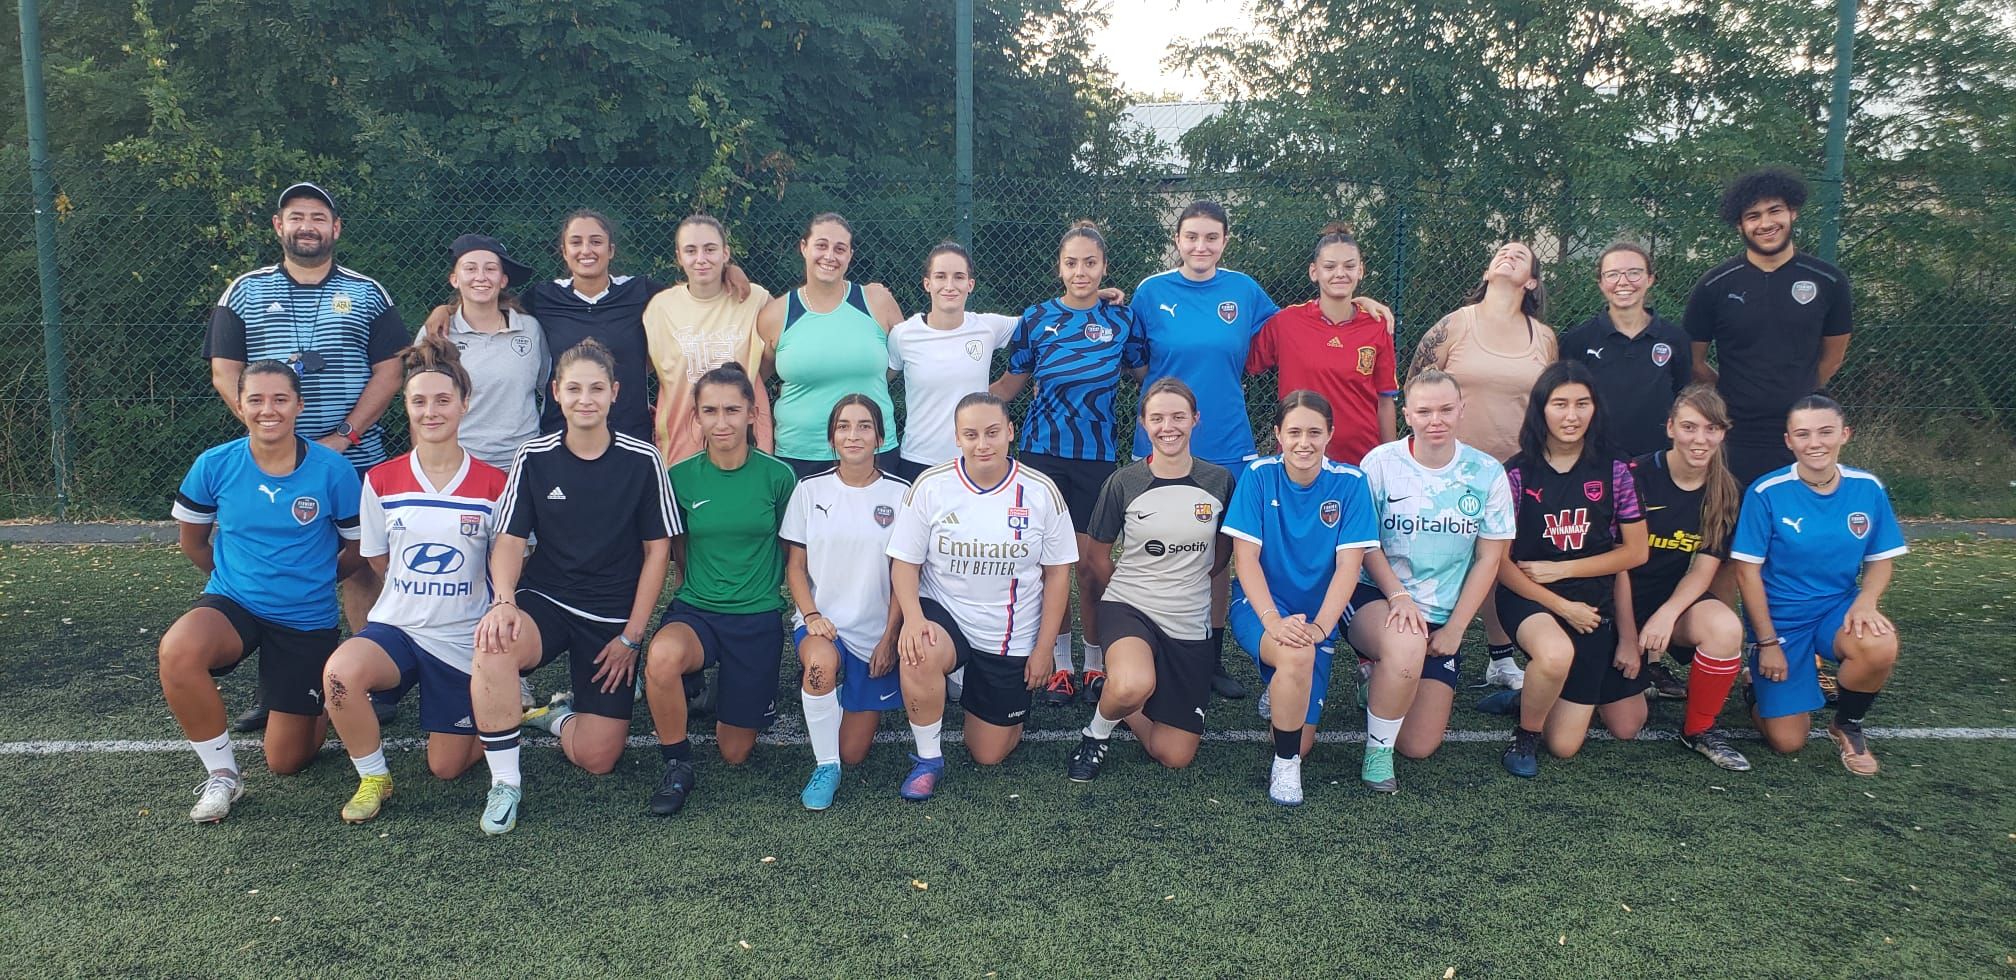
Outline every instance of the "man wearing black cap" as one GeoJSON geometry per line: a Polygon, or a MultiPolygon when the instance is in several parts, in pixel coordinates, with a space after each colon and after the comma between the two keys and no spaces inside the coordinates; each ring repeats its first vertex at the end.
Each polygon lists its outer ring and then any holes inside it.
{"type": "MultiPolygon", "coordinates": [[[[397,352],[408,343],[408,335],[388,293],[376,281],[333,263],[333,248],[343,229],[331,196],[319,186],[304,181],[282,191],[272,223],[283,252],[283,262],[246,273],[229,284],[214,308],[204,346],[214,388],[235,414],[240,376],[249,362],[274,358],[288,363],[299,374],[304,404],[296,430],[345,456],[361,473],[386,458],[380,419],[395,397],[401,381],[397,352]]],[[[343,605],[352,630],[360,628],[383,583],[367,566],[342,584],[343,605]]],[[[261,727],[264,719],[263,705],[239,720],[241,726],[261,727]]]]}

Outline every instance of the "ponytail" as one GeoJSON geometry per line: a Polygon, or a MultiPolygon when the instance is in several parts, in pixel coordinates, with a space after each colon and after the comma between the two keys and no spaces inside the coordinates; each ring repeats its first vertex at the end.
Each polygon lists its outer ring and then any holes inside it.
{"type": "Polygon", "coordinates": [[[424,330],[416,342],[398,352],[404,374],[403,384],[409,383],[417,376],[428,373],[438,373],[448,377],[465,400],[472,395],[473,385],[469,375],[461,363],[458,349],[443,337],[424,330]]]}

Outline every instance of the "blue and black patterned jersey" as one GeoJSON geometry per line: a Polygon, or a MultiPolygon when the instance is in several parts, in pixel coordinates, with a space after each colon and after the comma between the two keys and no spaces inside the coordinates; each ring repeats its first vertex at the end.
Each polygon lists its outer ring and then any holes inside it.
{"type": "Polygon", "coordinates": [[[1010,339],[1007,372],[1031,375],[1036,389],[1022,427],[1022,450],[1075,459],[1114,460],[1117,452],[1115,398],[1122,372],[1147,365],[1144,337],[1129,307],[1100,302],[1092,309],[1073,309],[1054,298],[1025,310],[1010,339]]]}

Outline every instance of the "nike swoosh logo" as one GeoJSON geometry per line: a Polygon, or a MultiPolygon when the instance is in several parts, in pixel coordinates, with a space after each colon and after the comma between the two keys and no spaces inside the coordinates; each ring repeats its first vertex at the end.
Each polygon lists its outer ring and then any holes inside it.
{"type": "Polygon", "coordinates": [[[890,700],[897,696],[898,692],[891,692],[881,696],[877,700],[886,701],[890,700]]]}
{"type": "Polygon", "coordinates": [[[1388,505],[1406,500],[1412,499],[1413,495],[1394,497],[1389,495],[1387,498],[1388,505]]]}
{"type": "Polygon", "coordinates": [[[708,503],[711,502],[711,498],[708,498],[692,502],[689,509],[696,510],[708,503]]]}
{"type": "Polygon", "coordinates": [[[1666,505],[1647,505],[1644,509],[1648,512],[1657,511],[1668,509],[1666,505]]]}
{"type": "Polygon", "coordinates": [[[1141,520],[1145,520],[1153,516],[1153,512],[1129,512],[1129,516],[1141,520]]]}

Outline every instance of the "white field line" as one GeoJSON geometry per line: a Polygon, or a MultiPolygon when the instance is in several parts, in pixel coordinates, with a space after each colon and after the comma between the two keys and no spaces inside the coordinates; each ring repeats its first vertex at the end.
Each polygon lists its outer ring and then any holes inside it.
{"type": "MultiPolygon", "coordinates": [[[[186,740],[110,740],[42,740],[0,743],[0,756],[42,756],[72,754],[170,753],[191,751],[186,740]]],[[[1871,726],[1864,731],[1875,740],[2016,741],[2016,728],[1920,727],[1883,728],[1871,726]]],[[[1209,731],[1202,737],[1206,743],[1262,743],[1271,741],[1271,733],[1264,730],[1209,731]]],[[[1508,730],[1449,731],[1444,740],[1453,743],[1499,743],[1508,739],[1508,730]]],[[[1075,742],[1081,734],[1077,730],[1044,730],[1024,732],[1023,740],[1031,742],[1075,742]]],[[[775,731],[759,737],[760,744],[790,746],[807,744],[802,731],[795,730],[775,731]]],[[[1327,744],[1354,744],[1364,742],[1363,732],[1333,731],[1318,733],[1318,741],[1327,744]]],[[[385,749],[410,750],[425,748],[424,738],[394,738],[384,740],[385,749]]],[[[879,731],[874,741],[881,744],[908,743],[911,736],[901,731],[879,731]]],[[[1675,731],[1646,729],[1637,738],[1642,741],[1669,741],[1678,738],[1675,731]]],[[[655,737],[634,735],[627,740],[631,749],[655,746],[655,737]]],[[[526,745],[557,748],[557,741],[549,737],[527,738],[526,745]]],[[[950,743],[964,742],[961,732],[946,730],[941,738],[950,743]]],[[[263,743],[256,737],[236,741],[237,746],[258,747],[263,743]]],[[[1809,732],[1810,740],[1827,740],[1824,728],[1809,732]]],[[[690,740],[705,744],[714,741],[710,735],[694,734],[690,740]]],[[[1610,740],[1607,731],[1591,731],[1591,740],[1610,740]]],[[[1740,738],[1755,740],[1755,732],[1741,730],[1731,733],[1740,738]]],[[[1115,735],[1124,741],[1132,738],[1124,729],[1115,735]]]]}

